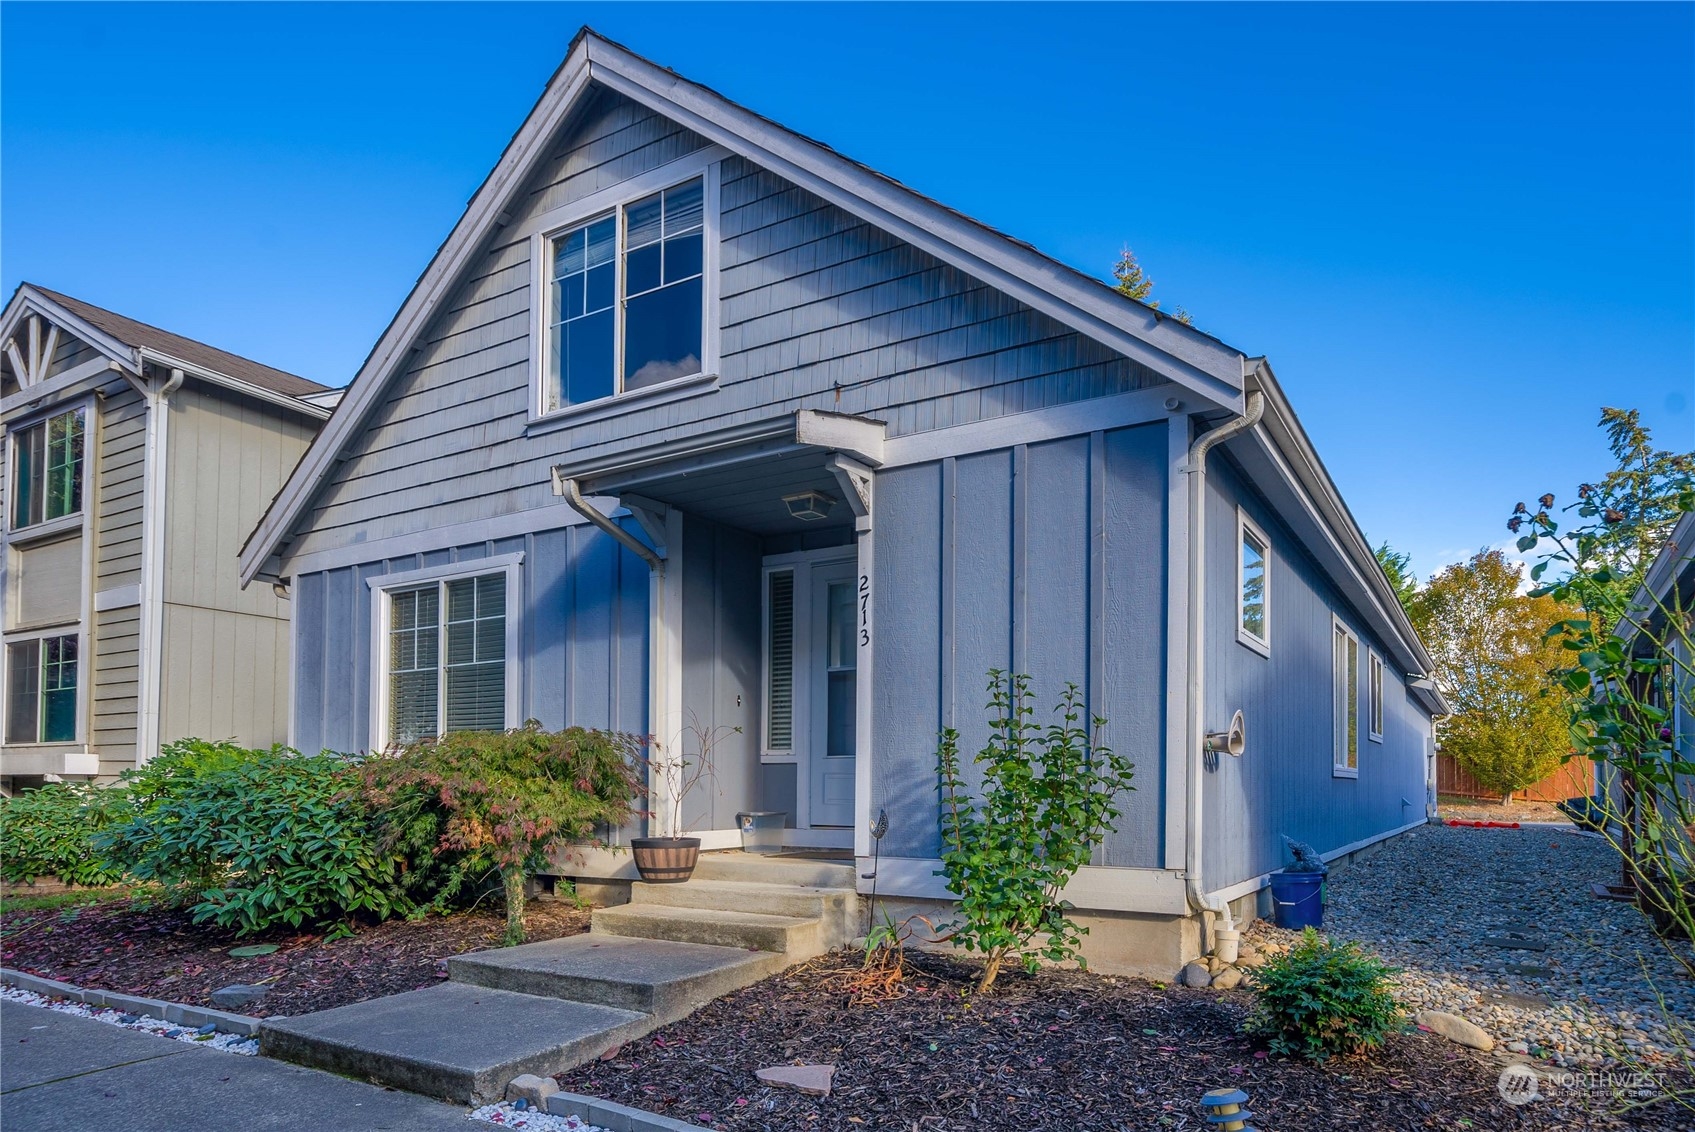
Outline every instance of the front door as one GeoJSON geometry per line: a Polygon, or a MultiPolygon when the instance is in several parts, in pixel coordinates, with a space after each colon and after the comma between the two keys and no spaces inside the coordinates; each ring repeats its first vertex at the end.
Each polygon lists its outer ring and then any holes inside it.
{"type": "Polygon", "coordinates": [[[811,620],[809,669],[809,753],[810,824],[814,827],[850,827],[854,821],[857,692],[856,661],[858,652],[855,577],[853,563],[842,562],[814,566],[811,572],[811,620]]]}

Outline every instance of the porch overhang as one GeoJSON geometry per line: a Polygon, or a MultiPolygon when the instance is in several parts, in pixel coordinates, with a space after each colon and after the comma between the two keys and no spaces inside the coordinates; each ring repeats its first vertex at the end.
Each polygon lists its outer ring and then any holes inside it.
{"type": "Polygon", "coordinates": [[[873,470],[883,463],[885,426],[883,421],[816,410],[801,411],[552,466],[556,493],[618,499],[647,525],[643,512],[668,507],[760,534],[776,534],[851,523],[863,512],[863,493],[855,490],[849,472],[873,470]],[[825,522],[795,518],[783,500],[802,491],[821,492],[837,503],[825,522]]]}

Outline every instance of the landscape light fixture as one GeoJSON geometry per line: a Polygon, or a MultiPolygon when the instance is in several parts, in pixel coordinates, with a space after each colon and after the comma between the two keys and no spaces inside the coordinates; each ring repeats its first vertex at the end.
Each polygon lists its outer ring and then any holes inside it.
{"type": "Polygon", "coordinates": [[[815,521],[826,517],[836,501],[832,496],[819,491],[809,490],[783,497],[784,502],[792,518],[803,521],[815,521]]]}

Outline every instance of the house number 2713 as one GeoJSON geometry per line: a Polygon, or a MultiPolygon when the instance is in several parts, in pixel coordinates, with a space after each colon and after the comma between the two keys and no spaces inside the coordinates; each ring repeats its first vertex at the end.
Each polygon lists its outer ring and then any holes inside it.
{"type": "Polygon", "coordinates": [[[870,645],[869,622],[869,601],[871,593],[871,584],[869,576],[863,574],[859,576],[858,585],[859,613],[859,645],[866,646],[870,645]]]}

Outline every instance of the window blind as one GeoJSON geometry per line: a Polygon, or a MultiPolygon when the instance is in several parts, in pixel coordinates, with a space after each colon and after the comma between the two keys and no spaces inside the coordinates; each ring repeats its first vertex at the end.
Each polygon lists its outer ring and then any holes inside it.
{"type": "Polygon", "coordinates": [[[788,570],[769,574],[768,589],[769,631],[768,654],[768,711],[766,748],[772,751],[788,751],[793,749],[794,669],[794,574],[788,570]]]}

